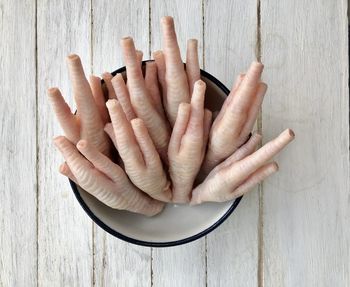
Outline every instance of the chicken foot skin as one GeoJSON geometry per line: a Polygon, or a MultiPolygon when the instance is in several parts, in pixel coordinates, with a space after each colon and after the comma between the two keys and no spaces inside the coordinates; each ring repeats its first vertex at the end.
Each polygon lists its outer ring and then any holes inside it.
{"type": "Polygon", "coordinates": [[[76,146],[63,136],[59,136],[54,139],[54,143],[65,159],[76,183],[103,203],[114,209],[120,209],[143,214],[147,216],[152,216],[161,212],[164,207],[164,203],[151,198],[133,185],[128,178],[123,169],[114,163],[85,140],[80,140],[76,146]]]}

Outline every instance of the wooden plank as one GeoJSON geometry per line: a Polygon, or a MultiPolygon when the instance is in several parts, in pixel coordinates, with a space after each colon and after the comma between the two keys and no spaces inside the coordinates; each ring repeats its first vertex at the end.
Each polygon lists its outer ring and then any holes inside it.
{"type": "Polygon", "coordinates": [[[85,1],[38,1],[38,47],[38,88],[39,128],[38,132],[39,148],[39,259],[39,286],[84,286],[91,285],[93,276],[92,223],[78,203],[71,190],[67,179],[58,173],[58,168],[63,159],[55,149],[52,143],[52,137],[62,133],[49,105],[46,93],[47,87],[56,86],[62,88],[62,93],[72,107],[73,103],[65,60],[67,55],[74,52],[81,56],[84,67],[88,73],[90,66],[90,8],[85,1]]]}
{"type": "MultiPolygon", "coordinates": [[[[92,32],[93,60],[93,72],[99,75],[104,72],[108,71],[112,71],[124,65],[122,61],[121,53],[119,43],[120,38],[129,35],[134,38],[136,47],[144,52],[145,57],[147,57],[149,48],[149,34],[148,30],[149,24],[148,0],[136,1],[106,1],[93,1],[93,28],[92,32]]],[[[126,243],[110,235],[95,225],[94,231],[95,237],[94,241],[95,247],[95,286],[110,286],[111,282],[117,286],[151,286],[151,249],[126,243]]]]}
{"type": "MultiPolygon", "coordinates": [[[[153,249],[152,263],[153,277],[153,287],[170,286],[205,286],[206,278],[205,274],[206,270],[205,261],[206,257],[205,246],[205,237],[195,242],[183,246],[161,249],[153,249]]],[[[153,0],[151,8],[151,51],[161,49],[161,37],[160,20],[162,16],[168,15],[174,17],[175,25],[179,44],[181,51],[182,57],[185,61],[187,39],[191,38],[195,38],[199,40],[199,51],[201,66],[202,64],[202,53],[203,49],[202,34],[202,8],[201,1],[188,1],[184,0],[176,1],[165,1],[153,0]]]]}
{"type": "Polygon", "coordinates": [[[0,133],[1,137],[0,172],[0,195],[1,199],[0,218],[0,286],[37,286],[36,268],[37,264],[37,254],[36,241],[37,237],[36,208],[37,181],[36,176],[36,92],[35,39],[35,3],[31,1],[12,1],[0,0],[0,65],[2,71],[0,77],[0,93],[1,97],[0,112],[0,133]]]}
{"type": "Polygon", "coordinates": [[[349,99],[348,81],[347,1],[308,1],[266,0],[261,2],[262,59],[266,67],[265,79],[269,85],[269,91],[263,107],[263,132],[265,141],[272,138],[285,127],[291,127],[296,132],[296,141],[278,159],[280,172],[264,184],[264,286],[349,286],[350,254],[350,240],[349,221],[350,215],[349,192],[349,99]]]}
{"type": "MultiPolygon", "coordinates": [[[[230,89],[236,76],[247,69],[251,61],[255,59],[256,31],[257,24],[256,9],[256,0],[244,1],[234,0],[217,1],[209,0],[204,2],[204,39],[205,69],[219,79],[230,89]]],[[[244,197],[235,211],[224,224],[207,237],[207,266],[208,286],[253,286],[257,286],[258,282],[257,276],[258,268],[258,234],[259,212],[259,197],[256,190],[244,197]]]]}
{"type": "Polygon", "coordinates": [[[201,1],[188,1],[182,0],[174,1],[166,0],[168,1],[153,0],[151,8],[151,50],[154,51],[162,48],[162,42],[160,22],[161,17],[166,16],[173,16],[175,23],[175,27],[177,34],[177,38],[183,59],[185,62],[186,50],[186,44],[188,39],[194,38],[198,40],[198,44],[200,63],[201,67],[203,67],[203,32],[202,9],[202,5],[201,1]]]}

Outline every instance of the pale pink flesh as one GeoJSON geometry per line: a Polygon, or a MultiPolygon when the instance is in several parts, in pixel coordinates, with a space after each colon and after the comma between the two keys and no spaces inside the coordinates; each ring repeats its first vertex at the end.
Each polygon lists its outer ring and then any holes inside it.
{"type": "Polygon", "coordinates": [[[168,154],[174,152],[174,153],[178,153],[180,148],[182,138],[185,133],[190,116],[191,110],[191,105],[188,103],[181,103],[179,106],[178,112],[175,124],[172,131],[171,138],[169,143],[168,154]]]}
{"type": "Polygon", "coordinates": [[[230,93],[225,100],[220,110],[221,111],[216,111],[215,120],[220,121],[224,114],[228,105],[232,100],[243,79],[245,75],[246,74],[240,73],[242,74],[239,74],[234,82],[232,89],[230,93]]]}
{"type": "Polygon", "coordinates": [[[109,100],[107,103],[107,107],[109,112],[112,124],[118,151],[126,167],[127,174],[129,174],[128,169],[135,170],[131,167],[138,166],[144,166],[144,160],[141,152],[139,148],[130,123],[127,119],[124,113],[120,104],[117,100],[109,100]]]}
{"type": "Polygon", "coordinates": [[[256,121],[258,114],[263,102],[263,100],[267,90],[267,86],[266,84],[261,82],[262,83],[259,83],[257,88],[255,98],[254,98],[248,113],[246,122],[245,122],[243,127],[241,131],[240,138],[241,136],[242,140],[239,144],[243,144],[243,139],[248,137],[247,136],[252,130],[256,121]]]}
{"type": "Polygon", "coordinates": [[[204,181],[193,190],[191,202],[192,205],[199,204],[206,201],[214,201],[221,202],[233,199],[250,190],[255,185],[268,176],[276,171],[278,167],[276,163],[268,163],[276,155],[288,144],[293,140],[295,136],[293,130],[287,129],[273,140],[267,143],[257,151],[254,151],[260,139],[259,135],[253,135],[247,143],[237,150],[227,159],[212,170],[204,181]]]}
{"type": "Polygon", "coordinates": [[[158,114],[156,108],[152,105],[152,101],[145,84],[141,68],[137,59],[134,44],[132,38],[123,38],[121,41],[121,45],[124,61],[126,66],[129,92],[132,106],[138,118],[141,118],[144,122],[155,145],[161,157],[166,162],[167,160],[166,152],[170,136],[170,132],[168,124],[162,116],[158,114]]]}
{"type": "Polygon", "coordinates": [[[78,149],[64,137],[57,137],[54,141],[56,146],[60,150],[77,182],[82,188],[110,207],[118,209],[125,209],[134,212],[141,213],[148,216],[152,216],[160,212],[163,208],[164,204],[149,197],[133,186],[122,169],[101,153],[93,146],[86,141],[79,141],[77,145],[78,149]]]}
{"type": "Polygon", "coordinates": [[[145,76],[145,84],[148,91],[153,101],[153,103],[157,111],[162,117],[163,119],[167,121],[167,119],[165,118],[163,106],[158,81],[157,70],[157,66],[155,62],[148,62],[146,63],[145,76]]]}
{"type": "Polygon", "coordinates": [[[221,162],[241,146],[247,139],[254,125],[267,88],[266,84],[259,82],[263,68],[263,64],[253,61],[247,73],[238,77],[230,94],[224,103],[221,111],[214,121],[209,137],[209,147],[200,172],[205,175],[209,173],[215,166],[221,162]]]}
{"type": "Polygon", "coordinates": [[[140,50],[136,50],[137,61],[138,61],[140,65],[140,67],[142,62],[143,56],[143,52],[140,50]]]}
{"type": "Polygon", "coordinates": [[[84,70],[80,59],[78,55],[72,54],[67,57],[67,62],[70,79],[71,82],[73,95],[78,109],[77,113],[80,115],[81,113],[81,121],[85,122],[89,125],[94,120],[99,117],[97,108],[95,104],[90,86],[88,81],[85,76],[84,70]]]}
{"type": "Polygon", "coordinates": [[[66,136],[71,142],[76,143],[80,138],[80,128],[75,116],[72,113],[68,105],[65,101],[61,94],[60,90],[57,88],[49,88],[48,91],[48,96],[52,107],[58,121],[66,136]]]}
{"type": "MultiPolygon", "coordinates": [[[[153,54],[156,63],[147,63],[145,77],[143,78],[141,67],[143,53],[135,49],[131,38],[124,38],[121,42],[128,80],[127,86],[120,74],[119,89],[123,90],[120,103],[120,112],[127,115],[117,129],[122,131],[124,151],[128,143],[132,150],[124,159],[132,164],[131,173],[141,173],[136,167],[154,171],[149,177],[162,178],[161,188],[151,181],[146,184],[149,192],[157,190],[159,200],[169,201],[171,197],[170,183],[166,178],[157,151],[161,154],[162,160],[167,161],[167,147],[170,135],[162,107],[162,101],[172,126],[175,122],[169,145],[170,172],[174,186],[173,202],[184,203],[189,201],[193,183],[206,151],[207,142],[209,137],[209,147],[202,166],[201,174],[209,174],[205,180],[193,190],[191,205],[198,204],[205,201],[225,201],[233,199],[247,192],[260,182],[278,170],[278,165],[274,162],[268,162],[294,138],[294,132],[287,130],[254,153],[261,136],[253,134],[248,142],[242,146],[247,139],[255,122],[268,86],[260,81],[263,65],[254,61],[247,73],[239,76],[211,128],[212,113],[200,105],[199,94],[190,100],[194,84],[200,77],[197,40],[188,40],[185,71],[178,46],[172,17],[163,17],[162,22],[164,52],[158,51],[153,54]]],[[[117,145],[116,136],[111,123],[106,124],[109,119],[99,77],[90,76],[90,85],[85,76],[79,57],[71,54],[68,58],[68,65],[72,82],[74,97],[78,107],[78,114],[74,116],[57,88],[49,89],[49,97],[56,115],[68,139],[77,145],[78,149],[87,159],[81,156],[74,145],[68,146],[68,140],[58,139],[56,144],[65,156],[67,162],[60,166],[60,172],[70,178],[78,184],[82,184],[92,190],[86,183],[86,177],[97,186],[101,184],[99,199],[105,202],[114,198],[104,189],[115,176],[119,178],[119,183],[126,178],[129,185],[133,186],[122,169],[98,151],[95,147],[103,150],[111,145],[102,127],[117,145]],[[79,161],[79,166],[74,164],[79,161]]],[[[134,198],[130,204],[132,211],[150,215],[160,212],[163,207],[156,201],[155,208],[140,208],[139,201],[134,198]]],[[[105,72],[104,77],[109,97],[118,98],[111,74],[105,72]]],[[[138,192],[154,205],[152,199],[142,193],[137,187],[132,187],[138,192]]],[[[127,199],[121,197],[118,205],[122,210],[127,199]]]]}
{"type": "Polygon", "coordinates": [[[103,130],[104,124],[103,119],[96,101],[102,95],[93,94],[93,91],[98,92],[95,85],[93,90],[92,90],[88,81],[86,78],[79,56],[72,54],[67,57],[68,68],[72,85],[72,89],[77,108],[77,114],[73,115],[64,100],[60,92],[57,88],[52,88],[48,90],[49,98],[60,124],[68,138],[75,144],[80,139],[86,139],[98,148],[102,152],[105,154],[109,154],[111,145],[107,136],[103,130]]]}
{"type": "Polygon", "coordinates": [[[79,56],[75,55],[71,55],[67,57],[68,68],[70,76],[74,98],[77,105],[77,112],[80,122],[80,139],[86,139],[101,151],[106,154],[109,152],[110,144],[103,130],[104,125],[93,97],[89,83],[86,78],[79,56]]]}
{"type": "Polygon", "coordinates": [[[166,91],[166,95],[165,108],[170,124],[173,126],[175,122],[178,108],[179,104],[183,102],[190,103],[190,96],[189,89],[186,72],[185,71],[177,41],[173,19],[168,16],[161,18],[162,35],[163,39],[163,50],[165,61],[166,71],[165,69],[166,91]]]}
{"type": "MultiPolygon", "coordinates": [[[[189,202],[190,196],[194,181],[201,165],[203,158],[203,149],[205,149],[204,121],[205,121],[204,103],[205,85],[204,81],[198,80],[194,86],[194,90],[190,104],[186,103],[181,103],[179,107],[178,114],[173,130],[169,145],[168,155],[169,157],[169,171],[173,186],[173,202],[180,203],[184,203],[189,202]]],[[[207,116],[206,122],[209,122],[210,113],[206,112],[207,116]]]]}
{"type": "Polygon", "coordinates": [[[165,76],[166,68],[165,64],[165,60],[163,52],[160,50],[153,52],[153,57],[157,67],[157,73],[158,79],[159,85],[160,83],[163,105],[166,106],[167,104],[166,84],[165,76]]]}
{"type": "Polygon", "coordinates": [[[103,123],[104,125],[108,122],[110,121],[107,109],[105,104],[106,102],[102,87],[101,80],[99,77],[90,74],[89,81],[94,99],[103,123]]]}
{"type": "Polygon", "coordinates": [[[230,200],[239,197],[252,190],[256,185],[260,183],[266,179],[271,175],[278,171],[279,168],[277,163],[275,162],[271,162],[269,163],[264,165],[251,174],[243,183],[236,188],[232,194],[228,196],[228,200],[230,200]]]}
{"type": "Polygon", "coordinates": [[[63,175],[64,175],[69,178],[74,182],[77,184],[78,184],[78,180],[76,179],[74,175],[71,171],[69,167],[66,162],[65,162],[61,164],[59,168],[59,172],[63,175]]]}
{"type": "Polygon", "coordinates": [[[134,119],[129,122],[126,117],[118,101],[116,100],[109,100],[107,103],[107,107],[109,111],[114,131],[115,140],[119,154],[124,163],[125,169],[132,182],[139,188],[148,194],[152,197],[160,200],[169,201],[171,197],[170,185],[163,168],[161,160],[144,124],[142,120],[137,118],[134,119]]]}
{"type": "Polygon", "coordinates": [[[115,140],[115,136],[112,124],[110,122],[105,125],[104,130],[112,141],[115,148],[117,149],[117,145],[115,140]]]}
{"type": "Polygon", "coordinates": [[[181,57],[179,46],[177,40],[173,18],[169,16],[166,16],[161,18],[162,41],[164,56],[165,56],[166,70],[174,74],[175,77],[179,77],[181,75],[185,76],[184,67],[181,57]]]}
{"type": "Polygon", "coordinates": [[[145,166],[143,170],[139,177],[144,177],[140,186],[142,190],[143,190],[153,198],[167,202],[171,200],[172,196],[172,192],[170,186],[171,184],[167,177],[166,173],[164,169],[159,155],[154,145],[145,125],[141,119],[136,118],[131,121],[131,125],[138,144],[142,154],[145,162],[145,166]]]}
{"type": "Polygon", "coordinates": [[[198,41],[195,39],[189,39],[187,42],[186,63],[186,71],[189,89],[189,94],[192,95],[193,91],[194,83],[200,79],[200,71],[198,55],[198,41]]]}
{"type": "Polygon", "coordinates": [[[105,83],[108,93],[108,99],[115,99],[116,97],[115,90],[114,92],[113,86],[111,82],[111,81],[113,77],[110,72],[106,72],[102,74],[102,77],[105,83]]]}
{"type": "Polygon", "coordinates": [[[122,107],[125,114],[128,120],[130,121],[135,118],[136,118],[136,115],[131,104],[129,91],[128,90],[123,78],[121,74],[116,74],[111,81],[117,98],[122,107]]]}

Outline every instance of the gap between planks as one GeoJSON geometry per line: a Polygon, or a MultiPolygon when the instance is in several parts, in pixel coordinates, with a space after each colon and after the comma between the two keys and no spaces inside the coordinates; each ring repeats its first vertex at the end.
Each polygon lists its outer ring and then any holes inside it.
{"type": "MultiPolygon", "coordinates": [[[[264,287],[264,249],[263,226],[264,228],[263,211],[264,196],[263,189],[263,182],[258,185],[258,198],[259,202],[258,207],[259,208],[258,213],[258,260],[257,265],[258,263],[257,273],[258,287],[264,287]]],[[[262,59],[262,54],[261,31],[261,0],[257,0],[257,11],[256,16],[257,18],[256,45],[255,49],[256,53],[256,58],[260,63],[262,59]]],[[[262,135],[262,108],[260,107],[257,120],[257,127],[258,133],[262,135]]],[[[263,145],[261,142],[259,148],[263,145]]]]}
{"type": "MultiPolygon", "coordinates": [[[[148,35],[149,39],[148,40],[148,47],[149,59],[151,59],[152,51],[151,52],[152,42],[152,4],[152,0],[149,0],[148,3],[148,30],[149,28],[148,35]]],[[[153,274],[153,247],[150,247],[150,277],[151,283],[150,281],[151,287],[153,287],[154,283],[153,274]]]]}
{"type": "MultiPolygon", "coordinates": [[[[93,45],[93,24],[94,20],[93,15],[94,17],[93,10],[93,0],[89,0],[90,8],[90,74],[94,74],[93,63],[94,56],[93,45]]],[[[95,231],[96,225],[93,220],[92,222],[91,220],[92,230],[91,229],[92,244],[92,279],[91,277],[92,282],[91,286],[95,286],[96,282],[96,273],[95,275],[96,267],[96,260],[95,256],[96,252],[95,239],[95,231]]],[[[104,262],[104,258],[103,256],[103,260],[104,262]]]]}
{"type": "MultiPolygon", "coordinates": [[[[263,184],[260,184],[258,189],[259,195],[259,209],[258,232],[258,282],[259,286],[263,286],[263,213],[263,184]]],[[[93,43],[93,27],[94,23],[93,4],[93,0],[90,0],[90,70],[91,74],[94,72],[93,57],[94,48],[93,43]]],[[[256,46],[256,57],[258,61],[261,61],[261,35],[260,26],[261,22],[260,13],[260,0],[257,0],[257,23],[256,46]]],[[[203,69],[205,70],[205,31],[205,0],[201,0],[202,8],[202,32],[203,54],[202,52],[203,69]]],[[[95,231],[96,225],[92,222],[93,265],[92,280],[92,286],[95,286],[96,275],[95,272],[95,253],[96,249],[94,237],[95,237],[95,231]]],[[[151,23],[152,12],[151,8],[152,0],[149,0],[149,43],[148,41],[149,58],[151,58],[152,25],[151,23]]],[[[207,287],[207,236],[205,236],[205,283],[207,287]]],[[[36,66],[37,64],[37,0],[36,1],[35,5],[36,7],[35,23],[36,51],[36,66]]],[[[257,122],[258,132],[262,133],[262,123],[261,110],[260,110],[257,122]]],[[[151,278],[151,286],[153,286],[153,268],[152,264],[153,258],[153,248],[151,248],[151,262],[150,266],[151,278]]],[[[39,191],[39,183],[37,180],[37,201],[38,203],[39,191]]],[[[36,97],[38,97],[37,76],[36,74],[36,97]]],[[[37,223],[37,237],[39,232],[38,227],[38,220],[37,223]]],[[[37,177],[38,175],[38,160],[37,158],[37,177]]],[[[39,121],[37,117],[35,121],[39,121]]],[[[35,112],[38,112],[37,108],[35,112]]],[[[38,144],[37,149],[39,149],[38,144]]],[[[39,154],[37,150],[37,155],[39,154]]]]}
{"type": "Polygon", "coordinates": [[[39,100],[38,89],[39,91],[38,84],[38,15],[37,0],[35,0],[35,28],[34,26],[35,32],[35,72],[35,126],[36,136],[35,134],[36,156],[36,212],[35,216],[36,222],[36,268],[37,286],[39,286],[39,189],[40,191],[39,184],[39,151],[40,153],[39,144],[39,119],[38,114],[39,116],[38,106],[39,100]]]}

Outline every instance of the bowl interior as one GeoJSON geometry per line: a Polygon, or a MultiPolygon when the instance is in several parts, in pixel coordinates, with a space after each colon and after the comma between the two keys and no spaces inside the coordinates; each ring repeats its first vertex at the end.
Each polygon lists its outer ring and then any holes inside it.
{"type": "MultiPolygon", "coordinates": [[[[125,211],[117,210],[110,208],[102,203],[78,186],[71,182],[71,184],[80,203],[91,218],[99,225],[108,232],[120,238],[136,244],[151,246],[162,246],[177,245],[194,240],[204,235],[212,230],[228,217],[239,202],[240,198],[234,201],[230,201],[223,203],[207,203],[191,207],[187,205],[172,204],[168,204],[160,214],[150,218],[145,216],[125,211]]],[[[206,95],[206,107],[213,111],[219,110],[223,103],[228,91],[224,86],[206,72],[202,71],[202,80],[206,82],[207,86],[206,95]]],[[[122,69],[117,72],[123,72],[122,69]]]]}

